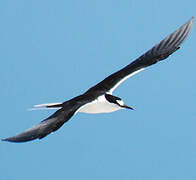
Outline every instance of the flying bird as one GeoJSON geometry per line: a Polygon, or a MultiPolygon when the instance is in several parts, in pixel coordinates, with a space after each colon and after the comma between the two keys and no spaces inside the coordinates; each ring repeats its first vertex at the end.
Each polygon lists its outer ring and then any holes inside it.
{"type": "Polygon", "coordinates": [[[148,51],[132,62],[120,70],[110,75],[100,82],[94,86],[88,89],[84,94],[80,95],[62,103],[55,103],[36,105],[34,106],[35,108],[58,109],[56,112],[36,125],[17,135],[8,138],[2,139],[3,141],[16,142],[24,142],[36,139],[41,139],[53,132],[57,130],[75,114],[78,112],[89,113],[108,113],[123,109],[133,109],[133,108],[125,104],[122,99],[113,95],[113,91],[123,82],[132,76],[142,71],[146,68],[160,61],[166,59],[170,55],[180,48],[181,43],[183,42],[190,32],[192,27],[194,18],[192,17],[191,19],[171,34],[161,41],[148,51]]]}

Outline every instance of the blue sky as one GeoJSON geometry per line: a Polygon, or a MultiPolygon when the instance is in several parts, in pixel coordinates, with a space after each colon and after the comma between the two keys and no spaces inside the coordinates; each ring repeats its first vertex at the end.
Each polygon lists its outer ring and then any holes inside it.
{"type": "MultiPolygon", "coordinates": [[[[114,0],[103,0],[95,1],[85,0],[81,1],[77,0],[42,1],[34,0],[0,1],[0,20],[1,24],[0,33],[0,80],[1,84],[0,93],[1,122],[0,131],[0,137],[3,138],[14,135],[36,124],[55,111],[26,111],[35,104],[64,101],[82,93],[111,73],[116,71],[128,64],[185,22],[192,16],[196,16],[196,0],[179,1],[175,0],[166,0],[162,1],[152,0],[147,1],[129,0],[118,1],[114,0]]],[[[124,110],[108,114],[89,115],[80,113],[75,116],[58,131],[41,140],[37,140],[27,143],[17,144],[4,142],[0,142],[0,179],[4,180],[65,179],[73,180],[78,179],[111,180],[158,180],[196,180],[196,119],[195,100],[196,96],[195,71],[196,64],[195,53],[196,31],[194,26],[192,32],[179,51],[174,54],[164,61],[149,68],[123,83],[113,94],[120,97],[129,105],[135,107],[135,111],[124,110]]]]}

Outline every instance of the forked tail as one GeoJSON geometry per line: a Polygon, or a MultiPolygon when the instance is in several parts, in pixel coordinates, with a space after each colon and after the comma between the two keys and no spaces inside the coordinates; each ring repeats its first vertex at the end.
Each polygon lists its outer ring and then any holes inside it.
{"type": "Polygon", "coordinates": [[[39,110],[54,109],[60,109],[62,107],[62,103],[58,103],[60,102],[56,103],[50,103],[44,104],[34,105],[33,108],[27,109],[31,111],[32,110],[39,110]]]}

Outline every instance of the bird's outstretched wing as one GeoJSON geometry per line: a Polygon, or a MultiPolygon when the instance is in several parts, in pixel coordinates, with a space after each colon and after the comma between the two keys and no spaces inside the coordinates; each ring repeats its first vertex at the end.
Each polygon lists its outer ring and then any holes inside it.
{"type": "Polygon", "coordinates": [[[32,140],[39,138],[40,139],[55,131],[61,127],[65,122],[69,120],[74,113],[75,112],[70,112],[68,113],[63,110],[63,109],[59,109],[61,110],[56,111],[53,115],[46,119],[42,121],[38,124],[28,129],[22,133],[19,134],[15,136],[4,139],[2,139],[3,141],[18,142],[24,142],[32,140]]]}
{"type": "Polygon", "coordinates": [[[88,90],[87,92],[90,91],[100,90],[111,93],[124,81],[130,77],[143,70],[148,66],[149,66],[167,58],[167,57],[180,48],[181,43],[183,42],[190,32],[192,27],[194,18],[192,17],[191,19],[171,34],[157,44],[151,49],[134,61],[122,69],[116,72],[109,76],[99,83],[88,90]]]}
{"type": "Polygon", "coordinates": [[[52,115],[46,119],[42,121],[38,124],[15,136],[3,139],[2,138],[3,141],[16,142],[24,142],[33,140],[38,138],[39,139],[40,139],[57,130],[74,115],[81,106],[85,104],[85,102],[83,102],[79,99],[82,99],[81,95],[63,103],[61,109],[58,110],[52,115]]]}

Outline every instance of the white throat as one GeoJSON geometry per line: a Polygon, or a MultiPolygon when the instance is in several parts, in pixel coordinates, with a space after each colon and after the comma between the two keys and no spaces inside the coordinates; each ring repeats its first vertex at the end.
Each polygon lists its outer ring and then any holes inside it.
{"type": "Polygon", "coordinates": [[[98,97],[98,98],[91,102],[86,104],[80,108],[79,108],[78,112],[88,113],[92,114],[97,113],[108,113],[116,111],[122,109],[121,107],[116,104],[108,102],[103,94],[102,96],[98,97]]]}

